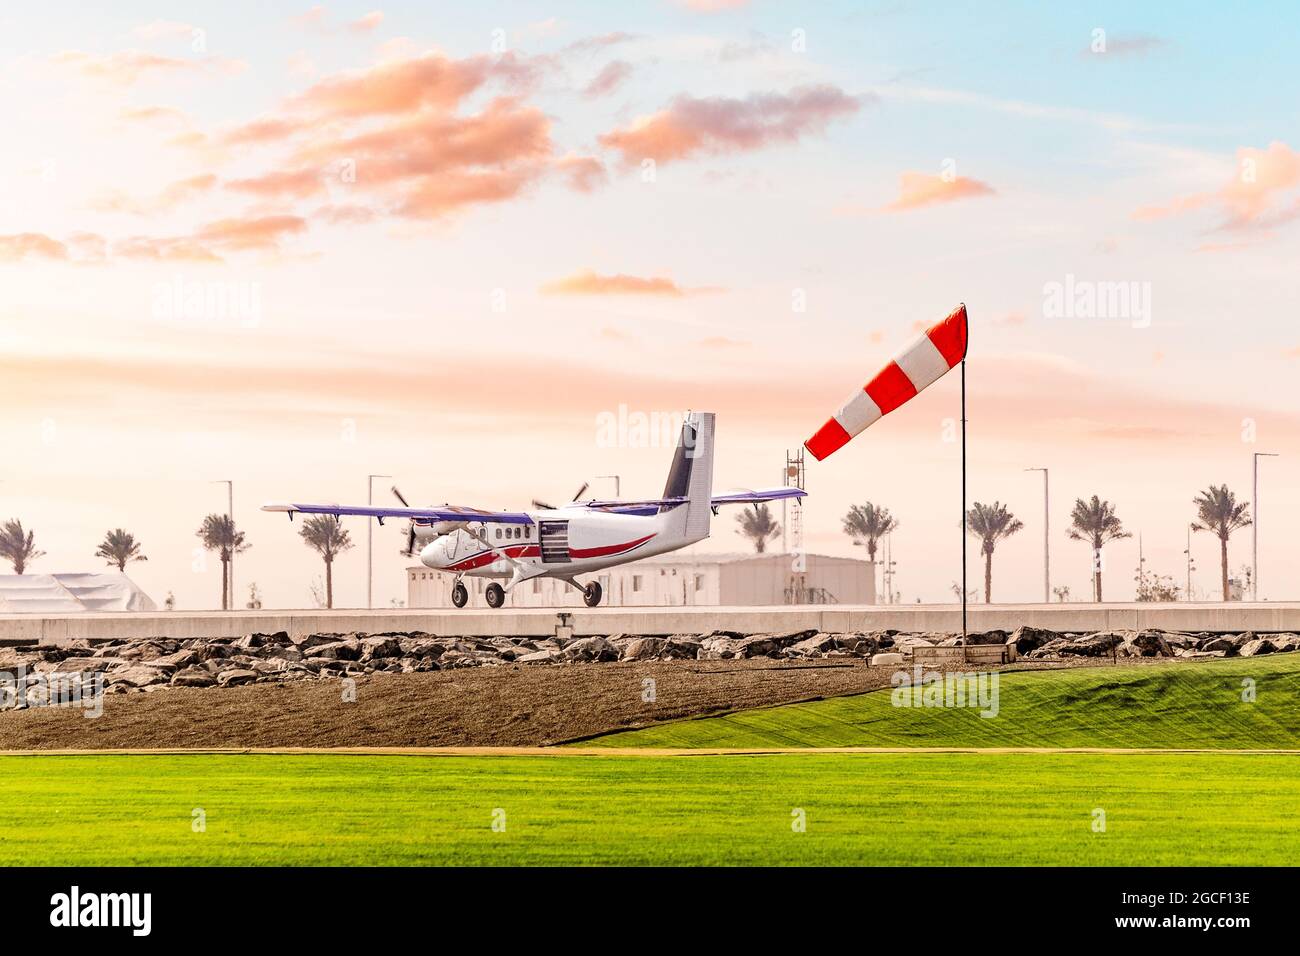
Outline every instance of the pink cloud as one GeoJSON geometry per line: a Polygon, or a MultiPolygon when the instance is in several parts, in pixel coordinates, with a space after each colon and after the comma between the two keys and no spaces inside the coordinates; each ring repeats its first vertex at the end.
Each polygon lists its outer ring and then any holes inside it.
{"type": "Polygon", "coordinates": [[[804,135],[822,132],[832,121],[858,112],[860,100],[831,85],[799,87],[788,93],[760,93],[741,99],[718,97],[699,99],[685,95],[677,97],[665,110],[639,118],[628,126],[600,136],[600,145],[622,152],[624,164],[635,164],[648,157],[662,163],[700,154],[712,155],[755,150],[771,144],[795,142],[804,135]]]}
{"type": "Polygon", "coordinates": [[[368,13],[354,21],[350,24],[350,28],[353,32],[364,33],[372,32],[380,26],[384,18],[383,12],[376,10],[368,13]]]}
{"type": "Polygon", "coordinates": [[[317,169],[274,171],[258,176],[228,181],[226,187],[233,190],[252,194],[264,198],[274,198],[287,197],[298,199],[305,198],[325,192],[325,187],[321,171],[317,169]]]}
{"type": "Polygon", "coordinates": [[[136,50],[126,50],[104,55],[72,50],[60,52],[53,57],[54,62],[74,69],[86,76],[122,85],[133,84],[147,74],[172,73],[194,70],[199,61],[179,59],[136,50]]]}
{"type": "Polygon", "coordinates": [[[583,92],[586,97],[594,98],[610,94],[619,88],[630,76],[633,71],[631,64],[622,60],[614,60],[607,64],[585,88],[583,92]]]}
{"type": "Polygon", "coordinates": [[[907,170],[900,176],[900,191],[898,199],[882,208],[886,211],[895,212],[906,211],[926,206],[982,196],[994,195],[995,191],[984,182],[959,176],[950,178],[940,175],[931,175],[907,170]]]}
{"type": "Polygon", "coordinates": [[[580,192],[590,192],[605,182],[607,178],[605,167],[599,160],[592,157],[569,155],[555,161],[555,168],[568,178],[569,184],[572,188],[580,192]]]}
{"type": "Polygon", "coordinates": [[[679,297],[697,293],[722,291],[713,287],[685,289],[669,277],[642,277],[624,274],[600,275],[591,270],[584,270],[570,276],[544,284],[539,291],[548,295],[641,295],[679,297]]]}
{"type": "Polygon", "coordinates": [[[1177,197],[1164,204],[1141,207],[1133,212],[1133,218],[1143,222],[1178,216],[1206,208],[1215,209],[1223,218],[1217,229],[1232,231],[1266,230],[1300,217],[1300,154],[1282,142],[1274,141],[1265,149],[1244,147],[1237,149],[1237,175],[1218,190],[1177,197]]]}
{"type": "Polygon", "coordinates": [[[8,235],[0,235],[0,262],[16,262],[31,258],[39,258],[63,260],[68,259],[68,250],[65,244],[44,234],[28,232],[8,235]]]}

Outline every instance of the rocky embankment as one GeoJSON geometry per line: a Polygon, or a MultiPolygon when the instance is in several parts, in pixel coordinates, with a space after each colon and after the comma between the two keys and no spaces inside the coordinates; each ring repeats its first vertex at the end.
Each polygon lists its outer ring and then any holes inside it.
{"type": "MultiPolygon", "coordinates": [[[[147,639],[56,647],[0,647],[0,675],[8,674],[11,687],[20,669],[27,683],[49,683],[57,675],[102,675],[104,689],[109,693],[326,679],[377,673],[414,673],[473,667],[636,661],[711,660],[767,658],[780,660],[866,658],[882,652],[900,653],[907,659],[916,646],[953,646],[959,638],[947,634],[880,631],[865,633],[826,633],[810,631],[752,635],[724,632],[696,635],[650,636],[618,635],[560,639],[437,637],[419,633],[289,635],[285,633],[248,635],[239,638],[147,639]]],[[[1044,660],[1096,657],[1214,658],[1278,653],[1300,649],[1300,636],[1293,634],[1214,634],[1140,630],[1075,634],[1023,627],[1011,633],[996,631],[969,635],[970,644],[1014,644],[1021,659],[1044,660]]]]}

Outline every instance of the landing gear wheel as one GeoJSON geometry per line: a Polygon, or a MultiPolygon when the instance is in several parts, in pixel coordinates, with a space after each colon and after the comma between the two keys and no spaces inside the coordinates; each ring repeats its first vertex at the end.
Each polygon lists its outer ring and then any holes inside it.
{"type": "Polygon", "coordinates": [[[495,582],[491,582],[487,587],[485,591],[485,596],[487,604],[494,609],[498,609],[504,604],[505,598],[505,592],[501,585],[495,582]]]}
{"type": "Polygon", "coordinates": [[[457,581],[452,590],[451,598],[453,603],[456,608],[463,608],[468,603],[468,592],[463,583],[457,581]]]}
{"type": "Polygon", "coordinates": [[[587,607],[595,607],[599,605],[603,594],[601,586],[598,582],[593,581],[586,585],[583,591],[584,597],[584,601],[587,607]]]}

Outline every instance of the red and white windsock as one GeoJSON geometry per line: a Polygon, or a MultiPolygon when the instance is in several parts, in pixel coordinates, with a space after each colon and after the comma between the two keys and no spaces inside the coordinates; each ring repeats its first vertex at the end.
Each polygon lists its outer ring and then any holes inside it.
{"type": "Polygon", "coordinates": [[[967,309],[963,303],[944,319],[931,327],[887,365],[859,391],[854,393],[848,400],[804,445],[817,460],[824,459],[883,416],[908,401],[963,360],[967,347],[967,309]]]}

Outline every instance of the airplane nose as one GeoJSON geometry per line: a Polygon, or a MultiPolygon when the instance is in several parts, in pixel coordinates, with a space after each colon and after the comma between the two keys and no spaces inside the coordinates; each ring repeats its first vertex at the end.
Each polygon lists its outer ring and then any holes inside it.
{"type": "Polygon", "coordinates": [[[445,555],[445,536],[432,541],[422,549],[419,555],[419,559],[424,566],[432,568],[438,568],[444,563],[445,555]]]}

